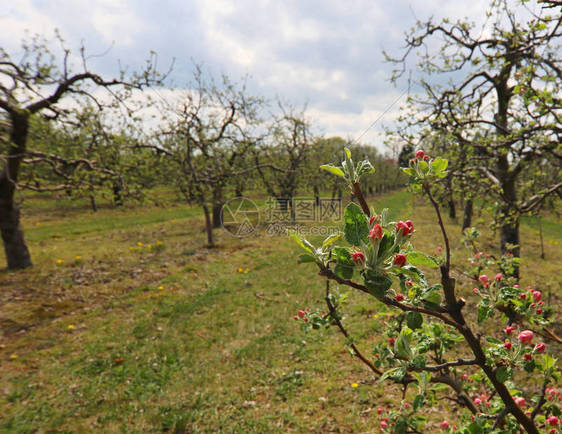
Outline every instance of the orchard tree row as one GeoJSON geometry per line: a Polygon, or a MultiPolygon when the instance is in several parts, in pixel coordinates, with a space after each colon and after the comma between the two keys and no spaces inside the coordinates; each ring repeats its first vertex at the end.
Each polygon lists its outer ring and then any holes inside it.
{"type": "MultiPolygon", "coordinates": [[[[73,198],[88,197],[93,211],[97,210],[100,197],[110,197],[116,207],[128,200],[156,199],[153,188],[161,186],[174,191],[180,200],[201,207],[205,217],[208,246],[214,246],[213,228],[220,226],[220,210],[226,199],[237,196],[258,194],[275,198],[287,206],[296,195],[321,195],[342,196],[341,187],[319,169],[320,162],[335,158],[345,144],[360,158],[369,158],[377,168],[377,175],[365,187],[368,192],[379,193],[404,185],[404,178],[395,161],[378,154],[374,147],[350,143],[339,137],[326,138],[316,134],[305,112],[278,102],[275,106],[247,90],[244,82],[234,83],[224,76],[217,80],[210,78],[199,68],[195,69],[192,81],[182,89],[163,87],[167,74],[156,70],[156,55],[152,54],[142,71],[131,73],[121,72],[117,78],[105,78],[91,71],[84,46],[77,57],[66,47],[58,55],[52,54],[49,42],[38,36],[24,43],[18,57],[0,49],[0,158],[2,162],[0,177],[0,227],[9,269],[30,267],[32,263],[22,229],[16,191],[52,192],[52,197],[63,195],[73,198]]],[[[67,47],[57,34],[56,39],[60,46],[67,47]]]]}

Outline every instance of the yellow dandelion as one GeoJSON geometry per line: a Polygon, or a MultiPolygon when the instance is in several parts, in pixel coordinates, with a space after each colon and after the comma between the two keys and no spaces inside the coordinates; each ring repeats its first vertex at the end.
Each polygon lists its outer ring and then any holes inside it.
{"type": "Polygon", "coordinates": [[[156,242],[157,243],[155,244],[159,246],[165,244],[161,241],[159,240],[156,242]]]}
{"type": "Polygon", "coordinates": [[[56,262],[58,264],[62,264],[64,261],[61,259],[57,259],[56,262]]]}
{"type": "Polygon", "coordinates": [[[143,245],[143,243],[139,241],[138,243],[137,241],[137,245],[140,247],[144,246],[143,245]]]}
{"type": "Polygon", "coordinates": [[[357,388],[359,386],[358,383],[354,382],[355,383],[352,383],[351,387],[353,388],[357,388]]]}
{"type": "Polygon", "coordinates": [[[242,273],[244,271],[243,268],[238,268],[237,272],[238,270],[238,273],[242,273]]]}
{"type": "Polygon", "coordinates": [[[379,316],[379,314],[375,314],[374,313],[373,318],[377,319],[379,316]]]}
{"type": "Polygon", "coordinates": [[[76,256],[75,257],[76,260],[80,260],[83,258],[79,255],[78,255],[76,256]]]}
{"type": "Polygon", "coordinates": [[[76,328],[75,327],[73,324],[69,324],[67,327],[68,330],[72,330],[76,328]]]}
{"type": "Polygon", "coordinates": [[[36,226],[40,226],[43,224],[40,222],[36,222],[35,224],[36,226]]]}
{"type": "Polygon", "coordinates": [[[244,271],[244,275],[245,274],[249,273],[250,270],[249,269],[245,269],[244,271]]]}
{"type": "Polygon", "coordinates": [[[148,250],[151,250],[152,246],[151,244],[147,244],[146,247],[148,250]]]}
{"type": "Polygon", "coordinates": [[[18,358],[18,355],[16,354],[12,354],[10,357],[10,359],[14,360],[18,358]]]}
{"type": "Polygon", "coordinates": [[[156,288],[159,290],[164,290],[164,286],[161,285],[156,288]]]}

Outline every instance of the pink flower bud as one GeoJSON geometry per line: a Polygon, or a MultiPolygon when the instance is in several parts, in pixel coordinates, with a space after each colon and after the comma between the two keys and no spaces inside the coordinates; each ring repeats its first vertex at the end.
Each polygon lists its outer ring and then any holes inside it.
{"type": "Polygon", "coordinates": [[[403,254],[397,254],[394,260],[394,265],[396,265],[399,267],[403,267],[406,263],[407,259],[405,255],[403,254]]]}
{"type": "Polygon", "coordinates": [[[530,354],[524,354],[524,359],[528,361],[532,360],[532,355],[530,354]]]}
{"type": "Polygon", "coordinates": [[[450,426],[449,422],[447,421],[443,421],[440,423],[440,427],[444,429],[448,429],[450,426]]]}
{"type": "Polygon", "coordinates": [[[391,338],[388,339],[388,342],[389,346],[393,346],[395,342],[395,339],[391,337],[391,338]]]}
{"type": "Polygon", "coordinates": [[[387,422],[383,421],[381,423],[381,427],[384,428],[388,427],[387,426],[387,422]]]}
{"type": "Polygon", "coordinates": [[[470,264],[474,266],[474,265],[478,264],[474,261],[470,261],[470,264]]]}
{"type": "Polygon", "coordinates": [[[409,229],[409,233],[412,233],[414,230],[413,222],[410,220],[408,220],[405,222],[409,229]]]}
{"type": "Polygon", "coordinates": [[[481,403],[481,399],[479,398],[474,398],[473,401],[475,405],[480,405],[481,403]]]}
{"type": "Polygon", "coordinates": [[[418,150],[416,153],[416,158],[424,158],[425,154],[423,150],[418,150]]]}
{"type": "Polygon", "coordinates": [[[510,341],[507,341],[504,343],[504,347],[509,350],[512,348],[512,345],[510,341]]]}
{"type": "Polygon", "coordinates": [[[462,378],[462,380],[466,381],[468,379],[468,375],[467,374],[463,374],[461,378],[462,378]]]}
{"type": "Polygon", "coordinates": [[[536,314],[542,314],[543,311],[542,308],[538,308],[536,312],[538,313],[536,314]]]}
{"type": "Polygon", "coordinates": [[[478,294],[479,292],[478,288],[474,287],[476,288],[473,288],[473,292],[474,294],[478,294]]]}
{"type": "Polygon", "coordinates": [[[400,302],[404,300],[404,295],[400,293],[397,293],[395,297],[396,301],[400,302]]]}
{"type": "Polygon", "coordinates": [[[512,326],[507,326],[505,329],[505,333],[508,335],[510,335],[513,331],[515,328],[512,326]]]}
{"type": "Polygon", "coordinates": [[[520,296],[521,299],[524,300],[526,299],[526,293],[521,293],[520,296]]]}
{"type": "Polygon", "coordinates": [[[544,343],[538,343],[535,347],[535,351],[538,352],[544,352],[546,347],[544,343]]]}
{"type": "Polygon", "coordinates": [[[397,233],[401,233],[402,236],[406,236],[410,233],[410,229],[406,223],[402,221],[399,221],[396,226],[396,229],[397,233]]]}
{"type": "Polygon", "coordinates": [[[411,405],[407,402],[404,402],[404,406],[407,410],[410,406],[411,405]]]}
{"type": "Polygon", "coordinates": [[[378,240],[382,239],[383,235],[383,229],[381,225],[379,224],[375,224],[368,234],[368,238],[369,238],[373,240],[378,240]]]}
{"type": "Polygon", "coordinates": [[[358,251],[351,254],[352,258],[352,259],[357,265],[361,265],[365,262],[365,258],[364,254],[360,251],[358,251]]]}
{"type": "Polygon", "coordinates": [[[305,316],[305,314],[306,314],[304,310],[299,310],[298,312],[298,316],[301,318],[305,316]]]}
{"type": "Polygon", "coordinates": [[[308,317],[306,317],[304,318],[303,319],[304,322],[308,322],[308,317]]]}
{"type": "Polygon", "coordinates": [[[513,288],[518,289],[520,288],[520,285],[519,284],[515,284],[514,283],[513,288]]]}
{"type": "Polygon", "coordinates": [[[520,406],[523,407],[524,407],[526,403],[525,398],[521,397],[517,397],[519,398],[515,398],[515,403],[520,406]]]}
{"type": "Polygon", "coordinates": [[[379,415],[383,413],[384,409],[383,411],[383,408],[378,408],[377,412],[379,415]]]}
{"type": "Polygon", "coordinates": [[[541,297],[542,295],[540,291],[534,291],[532,294],[534,300],[537,301],[541,300],[541,297]]]}
{"type": "Polygon", "coordinates": [[[495,277],[496,282],[497,281],[501,281],[503,279],[503,275],[501,273],[497,273],[495,277]]]}
{"type": "Polygon", "coordinates": [[[531,304],[530,306],[533,308],[536,307],[536,303],[534,302],[532,303],[531,304]]]}
{"type": "Polygon", "coordinates": [[[426,155],[422,158],[427,161],[431,158],[427,155],[426,155]]]}
{"type": "Polygon", "coordinates": [[[546,419],[546,423],[547,423],[551,426],[556,426],[559,424],[559,420],[555,415],[551,416],[546,419]]]}
{"type": "Polygon", "coordinates": [[[294,315],[293,318],[294,320],[298,320],[298,316],[296,315],[294,315]]]}
{"type": "Polygon", "coordinates": [[[484,284],[488,282],[488,276],[486,275],[480,275],[482,276],[478,276],[480,277],[478,278],[480,282],[484,284]]]}
{"type": "Polygon", "coordinates": [[[377,222],[380,221],[380,217],[376,215],[374,215],[369,218],[369,224],[372,225],[377,222]]]}
{"type": "Polygon", "coordinates": [[[532,340],[534,336],[534,334],[532,331],[528,330],[523,330],[519,335],[519,340],[523,343],[530,343],[532,340]]]}

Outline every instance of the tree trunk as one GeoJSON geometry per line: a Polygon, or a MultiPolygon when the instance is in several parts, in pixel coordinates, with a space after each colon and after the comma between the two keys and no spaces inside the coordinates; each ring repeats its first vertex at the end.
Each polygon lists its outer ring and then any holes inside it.
{"type": "Polygon", "coordinates": [[[456,209],[454,200],[451,198],[449,198],[447,202],[448,202],[449,217],[454,220],[456,219],[456,209]]]}
{"type": "Polygon", "coordinates": [[[315,203],[316,207],[319,207],[320,205],[320,196],[319,189],[317,185],[314,185],[313,189],[314,193],[315,203]]]}
{"type": "Polygon", "coordinates": [[[30,267],[32,264],[29,251],[24,238],[23,230],[20,224],[20,215],[18,207],[14,202],[15,187],[18,177],[20,164],[25,153],[29,123],[29,115],[26,111],[18,112],[15,111],[9,114],[12,126],[10,134],[10,141],[9,154],[11,158],[6,162],[0,175],[0,230],[4,246],[8,269],[18,269],[30,267]]]}
{"type": "Polygon", "coordinates": [[[463,233],[465,229],[471,227],[473,212],[473,203],[472,199],[467,199],[465,203],[463,221],[462,228],[463,233]]]}
{"type": "Polygon", "coordinates": [[[212,228],[220,228],[222,225],[221,216],[222,206],[224,205],[222,197],[222,191],[215,191],[213,195],[212,214],[212,228]]]}
{"type": "Polygon", "coordinates": [[[113,182],[113,189],[112,187],[113,193],[113,197],[114,205],[119,207],[124,205],[123,204],[123,190],[121,182],[113,182]]]}
{"type": "Polygon", "coordinates": [[[208,247],[214,247],[213,233],[212,232],[213,230],[209,208],[206,203],[203,203],[202,206],[204,212],[205,218],[206,229],[207,237],[207,241],[208,247]]]}
{"type": "Polygon", "coordinates": [[[31,257],[24,238],[23,230],[20,224],[20,215],[18,207],[14,204],[0,200],[0,228],[6,256],[8,269],[22,269],[32,266],[31,257]]]}
{"type": "MultiPolygon", "coordinates": [[[[519,218],[514,222],[508,223],[504,223],[501,227],[501,251],[502,255],[507,253],[511,253],[514,257],[518,258],[520,257],[519,236],[519,218]],[[508,244],[515,245],[515,247],[509,247],[508,244]]],[[[519,278],[519,267],[515,266],[513,277],[519,278]]]]}

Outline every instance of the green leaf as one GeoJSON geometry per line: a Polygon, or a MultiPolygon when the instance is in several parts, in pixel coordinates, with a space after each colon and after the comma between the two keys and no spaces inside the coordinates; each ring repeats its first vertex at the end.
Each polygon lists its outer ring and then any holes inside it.
{"type": "Polygon", "coordinates": [[[338,276],[344,279],[350,279],[353,275],[355,263],[351,260],[351,255],[347,249],[342,247],[337,247],[333,249],[337,260],[336,265],[334,273],[338,276]]]}
{"type": "Polygon", "coordinates": [[[416,395],[413,401],[413,409],[416,410],[420,409],[424,404],[425,402],[425,397],[423,394],[420,394],[416,395]]]}
{"type": "Polygon", "coordinates": [[[422,281],[424,281],[425,277],[423,273],[417,268],[411,265],[406,265],[406,266],[399,268],[392,269],[398,274],[403,274],[418,283],[422,281]]]}
{"type": "Polygon", "coordinates": [[[324,164],[326,165],[321,165],[320,168],[329,172],[337,176],[344,178],[345,176],[345,174],[343,170],[338,167],[335,166],[330,164],[324,164]]]}
{"type": "Polygon", "coordinates": [[[448,165],[448,161],[447,160],[440,157],[436,157],[431,163],[431,169],[435,172],[440,172],[446,169],[448,165]]]}
{"type": "Polygon", "coordinates": [[[357,168],[357,172],[358,176],[360,176],[364,174],[372,174],[376,171],[372,165],[369,160],[364,160],[360,162],[359,161],[357,168]]]}
{"type": "Polygon", "coordinates": [[[296,231],[294,230],[288,230],[287,233],[291,239],[297,243],[301,247],[312,255],[316,257],[314,246],[313,246],[296,231]]]}
{"type": "Polygon", "coordinates": [[[500,366],[496,371],[495,375],[497,380],[503,383],[512,377],[513,371],[512,369],[505,366],[500,366]]]}
{"type": "Polygon", "coordinates": [[[400,246],[394,246],[395,236],[396,235],[388,233],[388,231],[384,230],[384,235],[379,244],[378,257],[382,257],[389,256],[391,253],[388,251],[393,247],[393,245],[395,250],[400,248],[398,247],[400,246]]]}
{"type": "Polygon", "coordinates": [[[543,358],[544,360],[544,370],[546,371],[552,368],[556,365],[557,359],[555,359],[547,354],[544,354],[543,358]]]}
{"type": "Polygon", "coordinates": [[[346,154],[346,158],[351,159],[351,152],[348,148],[344,148],[345,154],[346,154]]]}
{"type": "Polygon", "coordinates": [[[421,252],[414,251],[407,254],[407,258],[408,262],[412,265],[419,266],[426,266],[431,268],[435,268],[439,266],[434,259],[425,254],[421,252]]]}
{"type": "Polygon", "coordinates": [[[413,357],[413,354],[410,345],[413,333],[409,328],[404,328],[400,333],[394,344],[394,351],[397,356],[409,359],[413,357]]]}
{"type": "Polygon", "coordinates": [[[441,303],[441,296],[438,290],[434,289],[428,291],[422,295],[422,300],[426,301],[426,302],[438,305],[441,303]]]}
{"type": "Polygon", "coordinates": [[[418,312],[415,312],[411,311],[406,314],[406,319],[408,327],[413,330],[417,329],[421,327],[423,323],[423,319],[422,315],[418,312]]]}
{"type": "Polygon", "coordinates": [[[323,250],[328,246],[332,244],[336,241],[342,238],[343,234],[343,233],[340,232],[329,235],[326,239],[325,239],[322,245],[322,248],[323,250]]]}
{"type": "Polygon", "coordinates": [[[489,304],[489,299],[485,298],[483,299],[482,299],[478,306],[477,315],[477,322],[480,323],[484,321],[484,320],[492,315],[493,309],[489,304]]]}
{"type": "Polygon", "coordinates": [[[410,176],[415,176],[415,170],[412,168],[402,168],[403,172],[410,176]]]}
{"type": "Polygon", "coordinates": [[[365,215],[359,206],[355,203],[351,203],[346,207],[344,215],[345,223],[344,228],[345,238],[351,245],[360,246],[362,241],[367,243],[367,237],[369,230],[368,223],[365,215]]]}
{"type": "Polygon", "coordinates": [[[422,173],[427,173],[429,170],[429,166],[427,162],[422,160],[418,162],[419,166],[420,170],[421,168],[422,173]]]}
{"type": "Polygon", "coordinates": [[[382,298],[386,293],[392,284],[392,279],[387,275],[377,271],[373,270],[366,270],[363,274],[365,286],[368,288],[371,294],[378,298],[382,298]]]}
{"type": "Polygon", "coordinates": [[[483,434],[484,432],[482,427],[475,421],[465,428],[465,431],[469,434],[483,434]]]}
{"type": "Polygon", "coordinates": [[[396,434],[405,434],[407,431],[407,421],[402,417],[397,420],[396,420],[393,432],[396,434]]]}
{"type": "Polygon", "coordinates": [[[300,254],[297,259],[297,263],[305,263],[316,262],[316,258],[308,254],[300,254]]]}
{"type": "Polygon", "coordinates": [[[403,371],[404,368],[400,367],[396,367],[398,368],[394,368],[390,369],[383,373],[383,374],[379,379],[378,381],[381,382],[399,372],[399,371],[403,371]]]}
{"type": "Polygon", "coordinates": [[[486,340],[488,343],[497,345],[502,344],[502,341],[496,338],[492,337],[486,337],[486,340]]]}

